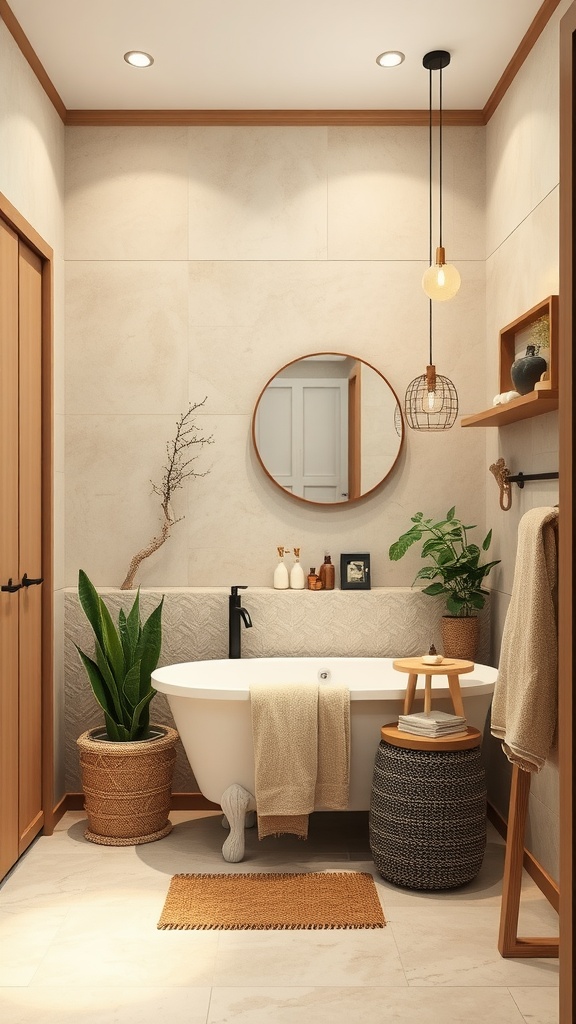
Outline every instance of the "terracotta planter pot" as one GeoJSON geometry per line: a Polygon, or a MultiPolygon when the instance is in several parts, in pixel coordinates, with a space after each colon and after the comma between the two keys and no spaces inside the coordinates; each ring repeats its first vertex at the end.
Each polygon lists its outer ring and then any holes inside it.
{"type": "Polygon", "coordinates": [[[77,739],[88,823],[85,837],[94,843],[111,846],[139,845],[160,839],[171,831],[172,825],[168,818],[170,809],[173,772],[176,753],[174,748],[179,733],[166,726],[151,726],[153,736],[147,740],[128,742],[113,742],[105,738],[105,729],[94,729],[84,733],[77,739]]]}
{"type": "Polygon", "coordinates": [[[464,660],[475,661],[478,649],[479,637],[479,622],[477,616],[462,617],[456,616],[443,616],[441,620],[441,632],[444,656],[464,660]]]}

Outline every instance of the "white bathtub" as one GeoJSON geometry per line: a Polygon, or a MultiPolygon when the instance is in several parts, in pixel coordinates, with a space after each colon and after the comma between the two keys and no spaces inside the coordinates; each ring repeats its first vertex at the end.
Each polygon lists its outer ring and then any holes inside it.
{"type": "MultiPolygon", "coordinates": [[[[153,686],[166,695],[187,756],[201,792],[206,798],[223,806],[229,819],[231,810],[223,796],[232,787],[237,786],[254,795],[254,769],[249,692],[250,682],[286,683],[317,682],[322,685],[345,684],[350,690],[350,727],[351,745],[349,810],[369,810],[374,761],[380,740],[380,727],[395,720],[402,711],[407,675],[395,671],[390,658],[264,658],[181,663],[158,669],[152,673],[153,686]]],[[[477,664],[473,672],[459,677],[467,723],[483,731],[498,670],[477,664]]],[[[438,676],[433,679],[432,703],[434,708],[452,712],[447,677],[438,676]]],[[[413,710],[421,708],[424,680],[419,676],[417,695],[413,710]]]]}

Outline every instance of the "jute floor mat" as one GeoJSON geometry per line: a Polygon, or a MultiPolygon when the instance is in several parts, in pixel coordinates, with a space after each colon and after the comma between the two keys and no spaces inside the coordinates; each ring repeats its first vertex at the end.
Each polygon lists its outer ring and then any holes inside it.
{"type": "Polygon", "coordinates": [[[158,925],[158,929],[306,929],[383,928],[385,921],[373,877],[367,872],[339,872],[214,874],[179,874],[172,877],[163,910],[158,925]]]}

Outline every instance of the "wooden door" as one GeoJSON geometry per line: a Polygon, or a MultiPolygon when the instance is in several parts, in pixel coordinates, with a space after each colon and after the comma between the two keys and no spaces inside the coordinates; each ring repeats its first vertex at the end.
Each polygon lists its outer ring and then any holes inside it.
{"type": "Polygon", "coordinates": [[[41,572],[42,566],[42,262],[7,223],[0,220],[0,673],[0,878],[4,876],[43,826],[43,728],[41,572]]]}
{"type": "MultiPolygon", "coordinates": [[[[7,588],[9,580],[19,582],[18,539],[18,236],[0,220],[0,504],[1,514],[0,537],[0,585],[7,588]]],[[[18,805],[18,725],[19,703],[18,658],[18,592],[1,589],[0,594],[0,879],[18,858],[19,838],[18,805]]]]}
{"type": "Polygon", "coordinates": [[[42,619],[41,593],[42,553],[41,533],[42,502],[42,260],[21,241],[19,245],[19,564],[19,579],[24,584],[18,593],[19,609],[19,853],[23,852],[43,825],[42,802],[42,619]]]}

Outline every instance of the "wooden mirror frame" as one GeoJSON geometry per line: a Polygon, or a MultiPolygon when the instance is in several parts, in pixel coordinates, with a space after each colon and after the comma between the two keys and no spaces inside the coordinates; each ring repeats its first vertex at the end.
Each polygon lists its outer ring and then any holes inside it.
{"type": "Polygon", "coordinates": [[[320,351],[307,353],[289,361],[278,369],[267,381],[258,396],[252,416],[251,427],[252,445],[259,463],[268,479],[285,495],[299,502],[319,508],[336,508],[347,507],[375,493],[392,472],[400,456],[405,438],[405,427],[401,403],[395,390],[385,376],[375,367],[365,359],[359,356],[349,353],[330,351],[320,351]],[[291,366],[311,357],[317,358],[337,356],[355,361],[364,365],[376,373],[388,388],[395,400],[399,415],[394,421],[399,440],[397,452],[389,468],[382,478],[368,490],[354,497],[349,497],[342,501],[332,502],[322,502],[309,499],[293,493],[279,483],[270,472],[261,457],[256,438],[256,420],[261,399],[269,386],[278,376],[291,366]]]}

